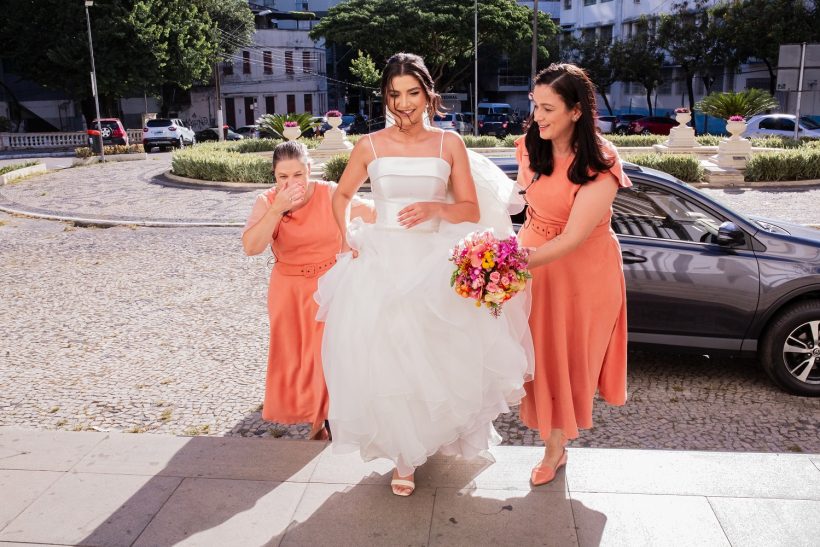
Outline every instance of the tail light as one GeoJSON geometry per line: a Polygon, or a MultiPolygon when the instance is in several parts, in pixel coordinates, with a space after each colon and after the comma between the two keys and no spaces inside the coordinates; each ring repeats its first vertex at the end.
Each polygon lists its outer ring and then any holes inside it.
{"type": "Polygon", "coordinates": [[[502,125],[503,128],[507,128],[508,126],[508,122],[503,122],[502,125]]]}
{"type": "Polygon", "coordinates": [[[169,127],[170,132],[171,131],[175,131],[177,129],[175,125],[174,127],[173,125],[169,127]]]}
{"type": "Polygon", "coordinates": [[[484,123],[483,121],[479,121],[478,123],[479,127],[483,127],[484,123]]]}
{"type": "Polygon", "coordinates": [[[112,131],[112,137],[119,138],[124,136],[124,132],[118,128],[112,131]]]}
{"type": "Polygon", "coordinates": [[[144,127],[143,129],[143,133],[147,133],[149,131],[148,127],[144,127]]]}
{"type": "Polygon", "coordinates": [[[451,127],[455,128],[456,127],[456,123],[454,122],[455,121],[451,122],[451,127]]]}

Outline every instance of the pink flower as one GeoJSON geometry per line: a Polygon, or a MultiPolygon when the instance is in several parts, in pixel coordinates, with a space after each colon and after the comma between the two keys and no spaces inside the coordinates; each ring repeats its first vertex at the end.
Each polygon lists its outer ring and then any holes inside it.
{"type": "Polygon", "coordinates": [[[743,116],[737,115],[733,115],[728,118],[728,121],[732,121],[735,122],[740,121],[744,121],[744,120],[743,116]]]}
{"type": "Polygon", "coordinates": [[[284,127],[299,127],[299,125],[297,122],[293,121],[287,121],[285,122],[284,123],[284,127]]]}
{"type": "Polygon", "coordinates": [[[342,115],[342,113],[340,111],[336,110],[331,110],[327,112],[326,113],[326,117],[341,117],[342,115]]]}
{"type": "Polygon", "coordinates": [[[495,271],[490,274],[490,279],[493,283],[497,283],[501,280],[501,275],[496,271],[495,271]]]}

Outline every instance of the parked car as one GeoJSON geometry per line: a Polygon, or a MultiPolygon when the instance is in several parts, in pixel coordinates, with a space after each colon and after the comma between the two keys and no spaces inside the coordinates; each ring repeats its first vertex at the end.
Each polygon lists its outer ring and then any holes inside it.
{"type": "MultiPolygon", "coordinates": [[[[795,116],[790,114],[767,114],[754,116],[747,121],[747,127],[742,136],[748,138],[771,136],[793,137],[795,126],[795,116]]],[[[805,137],[820,138],[820,125],[811,118],[805,116],[801,116],[798,132],[798,137],[805,137]]]]}
{"type": "Polygon", "coordinates": [[[245,125],[247,126],[242,126],[236,129],[236,133],[240,134],[244,138],[260,138],[261,134],[258,125],[245,125]]]}
{"type": "MultiPolygon", "coordinates": [[[[207,128],[196,133],[196,140],[199,142],[218,141],[219,139],[218,128],[207,128]]],[[[243,136],[226,127],[223,129],[225,140],[230,141],[242,140],[243,136]]]]}
{"type": "Polygon", "coordinates": [[[325,132],[331,128],[330,124],[327,122],[327,118],[323,116],[315,116],[310,119],[315,124],[319,124],[315,127],[312,127],[303,132],[302,136],[308,138],[316,136],[323,136],[325,132]]]}
{"type": "Polygon", "coordinates": [[[618,120],[618,116],[598,116],[596,119],[596,126],[600,129],[601,133],[609,134],[614,132],[615,127],[618,120]]]}
{"type": "Polygon", "coordinates": [[[616,134],[620,134],[624,135],[629,134],[629,124],[634,121],[635,121],[644,117],[644,115],[640,114],[623,114],[617,116],[617,120],[614,125],[612,132],[616,134]]]}
{"type": "Polygon", "coordinates": [[[462,112],[462,116],[465,124],[465,129],[467,134],[473,134],[474,130],[474,121],[472,112],[462,112]]]}
{"type": "MultiPolygon", "coordinates": [[[[620,189],[613,205],[612,227],[620,242],[627,289],[629,344],[703,353],[724,352],[756,356],[774,382],[791,393],[820,397],[820,262],[820,230],[781,221],[741,215],[666,173],[625,163],[625,169],[634,186],[620,189]]],[[[491,158],[513,179],[518,167],[513,158],[491,158]]],[[[525,222],[521,214],[513,222],[525,222]]]]}
{"type": "MultiPolygon", "coordinates": [[[[99,121],[100,129],[104,145],[129,145],[129,138],[127,132],[119,118],[101,118],[99,121]]],[[[98,122],[96,118],[92,122],[89,128],[91,130],[98,130],[98,122]]]]}
{"type": "Polygon", "coordinates": [[[510,115],[508,114],[486,114],[483,119],[484,120],[479,121],[479,135],[493,135],[499,138],[502,138],[513,132],[515,125],[510,115]]]}
{"type": "Polygon", "coordinates": [[[174,118],[158,118],[156,119],[148,120],[143,128],[143,145],[146,152],[150,152],[152,147],[158,147],[161,149],[168,147],[181,148],[187,145],[192,145],[196,143],[197,139],[195,132],[184,124],[180,119],[174,118]]]}
{"type": "Polygon", "coordinates": [[[454,131],[460,134],[464,134],[467,133],[466,124],[461,113],[446,113],[446,114],[434,116],[433,122],[433,126],[446,130],[454,131]]]}
{"type": "Polygon", "coordinates": [[[643,117],[630,123],[628,132],[631,134],[638,134],[647,135],[651,134],[662,135],[669,135],[672,128],[679,124],[675,119],[657,116],[650,117],[643,117]]]}

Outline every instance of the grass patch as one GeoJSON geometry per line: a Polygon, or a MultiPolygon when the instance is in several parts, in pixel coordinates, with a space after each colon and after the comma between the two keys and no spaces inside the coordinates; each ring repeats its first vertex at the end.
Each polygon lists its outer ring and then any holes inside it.
{"type": "Polygon", "coordinates": [[[199,426],[191,426],[187,428],[182,433],[187,436],[191,436],[206,435],[210,433],[210,424],[204,424],[199,426]]]}
{"type": "Polygon", "coordinates": [[[665,154],[643,153],[641,154],[627,154],[623,156],[623,160],[642,166],[665,172],[683,181],[692,183],[702,181],[704,176],[704,171],[695,155],[685,154],[665,154]]]}
{"type": "Polygon", "coordinates": [[[171,419],[173,411],[171,409],[167,409],[162,412],[162,413],[160,417],[160,421],[163,422],[167,422],[171,419]]]}
{"type": "MultiPolygon", "coordinates": [[[[133,154],[140,153],[144,153],[144,149],[142,144],[134,144],[130,145],[110,145],[104,146],[104,151],[105,155],[133,154]]],[[[87,147],[80,147],[75,149],[75,155],[80,158],[86,158],[98,155],[97,152],[86,146],[87,147]]]]}
{"type": "Polygon", "coordinates": [[[7,165],[0,168],[0,176],[5,174],[16,170],[34,166],[40,164],[40,161],[28,161],[7,165]]]}
{"type": "Polygon", "coordinates": [[[660,144],[666,141],[669,137],[661,135],[622,135],[608,134],[603,137],[617,147],[650,147],[656,144],[660,144]]]}
{"type": "Polygon", "coordinates": [[[820,148],[812,147],[802,147],[798,149],[756,154],[748,161],[745,176],[745,181],[756,182],[765,182],[820,179],[820,148]]]}
{"type": "Polygon", "coordinates": [[[272,158],[266,158],[259,156],[226,151],[217,149],[212,146],[198,146],[198,147],[176,151],[172,155],[172,172],[176,175],[200,180],[273,184],[273,176],[271,172],[272,158]]]}

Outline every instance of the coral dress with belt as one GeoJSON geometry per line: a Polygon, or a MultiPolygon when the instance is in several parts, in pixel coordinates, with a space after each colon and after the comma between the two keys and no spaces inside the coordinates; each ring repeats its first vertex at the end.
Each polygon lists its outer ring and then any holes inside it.
{"type": "MultiPolygon", "coordinates": [[[[314,423],[327,418],[328,400],[321,358],[321,347],[324,324],[315,320],[318,308],[313,298],[319,277],[333,265],[341,248],[341,237],[331,209],[332,184],[316,181],[312,195],[304,206],[283,217],[276,232],[271,237],[271,248],[276,260],[271,273],[267,300],[270,324],[270,342],[264,403],[262,413],[263,419],[279,423],[314,423]]],[[[275,197],[275,189],[271,189],[258,196],[246,225],[245,231],[262,218],[275,197]]]]}
{"type": "MultiPolygon", "coordinates": [[[[596,391],[610,404],[623,405],[626,398],[627,329],[625,287],[620,246],[610,226],[611,210],[580,246],[557,260],[532,270],[532,309],[529,321],[535,349],[535,378],[525,385],[526,393],[520,409],[522,420],[529,428],[538,429],[543,439],[549,438],[551,429],[561,429],[569,439],[577,438],[579,429],[592,428],[592,406],[596,391]]],[[[537,247],[559,235],[565,226],[580,186],[570,181],[567,173],[574,156],[556,158],[552,175],[541,175],[527,190],[528,218],[517,236],[524,246],[537,247]]],[[[606,155],[615,158],[615,165],[605,174],[612,173],[620,187],[632,186],[624,172],[616,150],[608,141],[601,141],[606,155]]],[[[516,142],[518,162],[527,182],[534,178],[523,137],[516,142]]],[[[597,184],[595,179],[586,184],[597,184]]]]}

